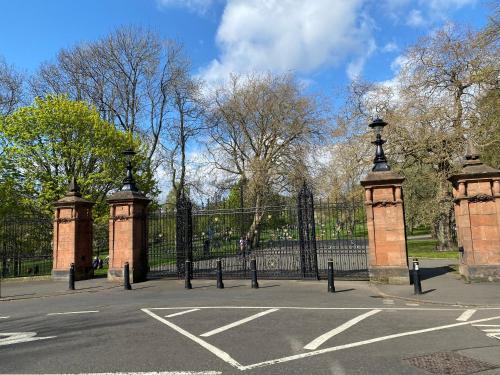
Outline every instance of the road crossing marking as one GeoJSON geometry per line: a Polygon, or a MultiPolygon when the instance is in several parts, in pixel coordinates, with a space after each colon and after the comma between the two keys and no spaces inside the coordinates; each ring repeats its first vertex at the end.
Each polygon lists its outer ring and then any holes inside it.
{"type": "Polygon", "coordinates": [[[488,328],[480,328],[486,335],[488,337],[495,338],[500,340],[500,325],[479,324],[475,324],[472,326],[477,327],[490,327],[488,328]],[[491,328],[494,327],[496,328],[491,328]]]}
{"type": "MultiPolygon", "coordinates": [[[[219,375],[223,373],[219,371],[203,371],[199,372],[187,371],[168,371],[166,372],[160,371],[158,372],[127,372],[105,373],[89,373],[67,374],[31,374],[34,375],[219,375]]],[[[0,374],[1,375],[11,375],[9,374],[0,374]]]]}
{"type": "Polygon", "coordinates": [[[358,316],[348,321],[334,329],[333,329],[318,337],[306,345],[303,349],[313,350],[317,349],[321,345],[328,340],[334,336],[344,331],[363,320],[369,317],[382,311],[382,310],[378,309],[373,310],[358,316]]]}
{"type": "Polygon", "coordinates": [[[495,317],[487,318],[474,321],[456,323],[413,331],[409,331],[375,338],[337,346],[304,353],[258,363],[245,366],[239,369],[242,370],[248,370],[260,367],[292,361],[293,360],[305,358],[327,353],[345,349],[357,347],[374,343],[388,340],[405,336],[415,335],[435,331],[442,330],[485,321],[500,319],[500,315],[495,317]]]}
{"type": "Polygon", "coordinates": [[[35,332],[14,332],[12,333],[0,333],[0,337],[3,336],[6,338],[0,338],[0,346],[10,345],[25,342],[49,339],[57,336],[39,337],[34,337],[38,334],[35,332]]]}
{"type": "Polygon", "coordinates": [[[96,313],[100,312],[96,310],[92,310],[90,311],[80,311],[64,312],[48,313],[47,316],[60,315],[80,314],[94,313],[96,313]]]}
{"type": "MultiPolygon", "coordinates": [[[[412,331],[408,331],[355,342],[316,350],[280,358],[247,365],[243,365],[233,358],[227,353],[195,335],[157,315],[149,310],[162,310],[169,309],[194,308],[192,307],[177,307],[173,308],[142,308],[141,310],[150,316],[168,326],[201,346],[225,362],[241,371],[244,371],[305,358],[341,350],[352,348],[407,336],[422,334],[442,330],[469,325],[473,326],[481,323],[500,319],[500,315],[487,318],[450,324],[412,331]]],[[[295,307],[285,307],[286,309],[309,310],[368,310],[373,311],[373,308],[317,308],[295,307]]],[[[463,309],[437,308],[421,308],[417,309],[403,308],[394,308],[386,309],[380,308],[379,310],[412,310],[435,311],[463,311],[463,309]]],[[[196,307],[200,309],[261,309],[270,307],[261,307],[251,306],[247,307],[235,306],[212,306],[210,307],[196,307]]],[[[497,310],[500,308],[483,308],[480,310],[497,310]]],[[[495,333],[487,333],[487,335],[498,335],[495,333]]],[[[275,307],[276,311],[284,307],[275,307]]]]}
{"type": "Polygon", "coordinates": [[[279,310],[280,309],[270,309],[250,316],[246,318],[240,320],[221,327],[207,332],[200,335],[202,337],[209,337],[232,328],[246,323],[256,319],[263,316],[279,310]]]}
{"type": "Polygon", "coordinates": [[[465,311],[455,320],[460,321],[465,321],[469,320],[472,316],[477,310],[473,309],[470,309],[465,311]]]}
{"type": "Polygon", "coordinates": [[[153,313],[147,309],[143,308],[142,311],[171,328],[190,339],[209,351],[213,354],[232,366],[239,369],[243,366],[234,359],[227,353],[220,349],[192,334],[171,322],[153,313]]]}
{"type": "Polygon", "coordinates": [[[192,309],[171,314],[164,316],[167,318],[169,318],[186,314],[192,312],[198,311],[201,309],[194,308],[196,309],[192,309]]]}

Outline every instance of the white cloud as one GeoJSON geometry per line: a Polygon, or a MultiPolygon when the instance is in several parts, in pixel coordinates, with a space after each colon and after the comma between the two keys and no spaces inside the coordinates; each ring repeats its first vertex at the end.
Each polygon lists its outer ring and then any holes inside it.
{"type": "Polygon", "coordinates": [[[388,53],[393,52],[399,49],[397,44],[393,42],[388,42],[390,43],[385,44],[383,48],[380,50],[384,53],[388,53]]]}
{"type": "MultiPolygon", "coordinates": [[[[419,0],[416,8],[412,9],[406,19],[406,24],[410,26],[417,27],[427,26],[431,23],[448,19],[451,13],[459,9],[469,6],[474,6],[478,0],[419,0]]],[[[404,11],[404,8],[399,10],[404,11]]]]}
{"type": "Polygon", "coordinates": [[[406,20],[407,25],[415,27],[418,27],[424,24],[424,19],[420,10],[414,9],[408,14],[407,21],[406,20]]]}
{"type": "Polygon", "coordinates": [[[212,61],[201,74],[207,81],[212,82],[226,79],[231,72],[238,73],[260,72],[264,71],[281,72],[293,71],[308,72],[321,67],[349,62],[348,75],[352,76],[361,73],[366,59],[374,50],[375,43],[372,36],[372,20],[363,13],[363,0],[317,0],[313,1],[293,0],[228,0],[217,33],[216,41],[221,51],[220,56],[212,61]]]}
{"type": "Polygon", "coordinates": [[[401,68],[408,60],[407,56],[403,55],[399,55],[392,61],[390,66],[392,71],[396,74],[397,74],[400,72],[401,68]]]}
{"type": "Polygon", "coordinates": [[[206,13],[210,7],[214,4],[215,0],[156,0],[158,5],[162,8],[171,7],[177,7],[177,8],[181,7],[186,8],[190,11],[202,15],[206,13]]]}

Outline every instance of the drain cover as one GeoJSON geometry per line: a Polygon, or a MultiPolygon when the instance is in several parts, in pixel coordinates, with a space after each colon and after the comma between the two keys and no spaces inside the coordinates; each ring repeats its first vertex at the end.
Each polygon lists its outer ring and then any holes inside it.
{"type": "Polygon", "coordinates": [[[498,367],[488,363],[476,360],[472,358],[464,356],[451,352],[438,352],[430,354],[405,359],[412,365],[433,374],[452,375],[463,375],[472,374],[481,371],[490,370],[498,367]]]}

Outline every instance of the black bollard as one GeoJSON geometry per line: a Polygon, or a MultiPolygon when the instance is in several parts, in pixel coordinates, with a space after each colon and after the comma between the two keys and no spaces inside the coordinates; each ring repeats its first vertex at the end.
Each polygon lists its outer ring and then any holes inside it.
{"type": "Polygon", "coordinates": [[[330,259],[328,261],[328,292],[333,293],[335,293],[334,278],[333,261],[334,260],[330,259]]]}
{"type": "Polygon", "coordinates": [[[414,290],[414,294],[422,294],[422,291],[420,277],[419,263],[418,259],[415,258],[413,261],[413,278],[414,290]]]}
{"type": "Polygon", "coordinates": [[[188,260],[186,260],[185,263],[185,289],[192,289],[191,278],[191,262],[188,260]]]}
{"type": "Polygon", "coordinates": [[[131,290],[132,288],[130,282],[130,276],[129,263],[125,261],[123,273],[124,279],[124,289],[127,290],[131,290]]]}
{"type": "Polygon", "coordinates": [[[69,275],[69,290],[75,290],[75,266],[73,262],[70,266],[69,275]]]}
{"type": "Polygon", "coordinates": [[[220,259],[217,259],[217,288],[219,289],[223,289],[224,287],[224,285],[222,279],[222,263],[220,259]]]}
{"type": "Polygon", "coordinates": [[[257,273],[256,260],[257,259],[253,258],[251,260],[251,287],[255,289],[259,288],[259,285],[257,279],[257,273]]]}

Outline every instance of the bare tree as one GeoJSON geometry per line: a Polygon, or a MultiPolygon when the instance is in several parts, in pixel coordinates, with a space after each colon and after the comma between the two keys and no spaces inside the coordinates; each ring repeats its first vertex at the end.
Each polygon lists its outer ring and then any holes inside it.
{"type": "Polygon", "coordinates": [[[6,63],[1,57],[0,60],[0,115],[10,115],[23,100],[23,76],[19,73],[11,66],[6,63]]]}
{"type": "Polygon", "coordinates": [[[49,93],[64,93],[77,100],[84,100],[93,104],[99,111],[102,118],[131,133],[138,134],[146,140],[148,145],[148,162],[153,170],[162,162],[157,153],[159,145],[168,146],[171,141],[167,127],[171,126],[175,92],[174,87],[179,80],[186,80],[189,76],[189,64],[187,58],[183,55],[181,46],[172,41],[163,40],[154,33],[133,27],[124,27],[99,40],[79,45],[73,48],[61,51],[54,63],[44,63],[31,81],[31,87],[34,94],[40,97],[49,93]]]}
{"type": "Polygon", "coordinates": [[[232,76],[229,82],[215,90],[211,99],[212,106],[208,120],[211,125],[208,149],[215,167],[241,181],[247,181],[247,190],[255,210],[254,220],[249,230],[250,238],[256,241],[254,234],[264,214],[264,209],[271,192],[278,190],[282,181],[291,177],[296,180],[298,174],[303,180],[304,174],[305,156],[309,148],[317,141],[326,122],[324,117],[314,98],[302,94],[299,86],[292,76],[286,75],[275,76],[269,75],[232,76]]]}

